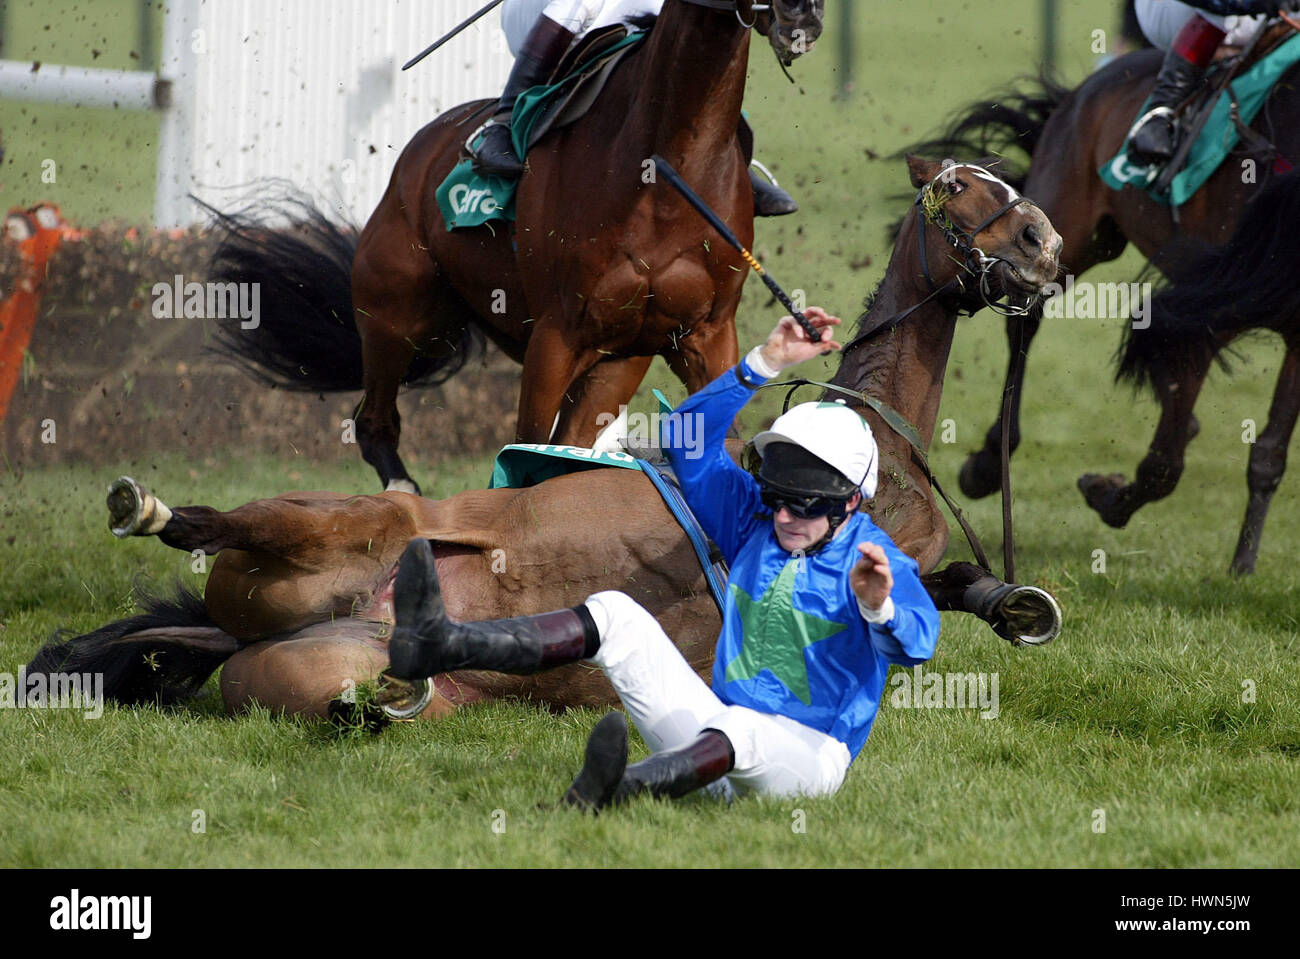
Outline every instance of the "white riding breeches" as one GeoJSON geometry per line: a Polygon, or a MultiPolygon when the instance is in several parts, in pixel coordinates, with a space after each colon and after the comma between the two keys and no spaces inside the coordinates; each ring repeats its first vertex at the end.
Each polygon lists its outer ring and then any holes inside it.
{"type": "Polygon", "coordinates": [[[689,665],[652,615],[623,592],[610,591],[594,594],[585,601],[601,634],[601,647],[591,661],[601,667],[651,751],[658,752],[689,745],[705,728],[719,730],[729,738],[735,753],[735,767],[725,778],[727,786],[710,789],[715,795],[728,795],[727,785],[742,793],[753,792],[769,796],[830,795],[840,788],[852,759],[844,742],[788,718],[724,704],[689,665]]]}
{"type": "Polygon", "coordinates": [[[664,0],[505,0],[501,14],[501,23],[511,53],[516,57],[529,32],[540,16],[544,15],[579,37],[592,29],[624,21],[630,17],[643,14],[658,14],[664,0]]]}
{"type": "Polygon", "coordinates": [[[1199,16],[1226,31],[1224,43],[1230,45],[1240,45],[1248,41],[1264,17],[1216,15],[1175,0],[1135,0],[1135,11],[1140,27],[1147,38],[1155,47],[1166,52],[1170,49],[1179,30],[1194,16],[1199,16]]]}

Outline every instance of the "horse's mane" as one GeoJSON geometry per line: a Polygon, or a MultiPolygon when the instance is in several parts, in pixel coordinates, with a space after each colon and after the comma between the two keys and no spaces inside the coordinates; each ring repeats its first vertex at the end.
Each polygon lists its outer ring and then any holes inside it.
{"type": "Polygon", "coordinates": [[[1127,327],[1119,352],[1116,380],[1128,380],[1137,388],[1179,376],[1211,359],[1228,371],[1225,335],[1253,328],[1281,330],[1294,327],[1300,317],[1300,291],[1292,271],[1300,247],[1295,226],[1300,220],[1300,169],[1271,179],[1245,207],[1231,239],[1222,246],[1185,244],[1186,253],[1170,271],[1170,279],[1152,299],[1148,328],[1127,327]]]}

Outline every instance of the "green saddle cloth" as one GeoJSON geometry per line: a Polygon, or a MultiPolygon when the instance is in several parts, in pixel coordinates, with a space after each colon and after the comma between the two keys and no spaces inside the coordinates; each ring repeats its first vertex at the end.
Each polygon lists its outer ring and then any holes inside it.
{"type": "MultiPolygon", "coordinates": [[[[1185,167],[1172,179],[1167,196],[1157,193],[1154,184],[1161,170],[1159,166],[1150,167],[1134,163],[1127,154],[1127,138],[1117,155],[1097,170],[1101,178],[1110,187],[1117,190],[1130,186],[1140,189],[1162,204],[1178,207],[1185,203],[1221,164],[1238,142],[1240,136],[1230,116],[1230,98],[1221,93],[1208,121],[1190,152],[1185,167]]],[[[1238,102],[1241,121],[1248,126],[1262,107],[1272,88],[1283,73],[1300,59],[1300,34],[1284,42],[1231,83],[1230,87],[1238,102]]],[[[1148,108],[1145,101],[1137,116],[1143,116],[1148,108]]]]}
{"type": "MultiPolygon", "coordinates": [[[[471,159],[462,159],[451,171],[436,192],[436,199],[448,230],[475,227],[493,219],[514,221],[517,180],[481,175],[474,170],[471,159]]],[[[532,87],[520,94],[512,114],[511,133],[515,154],[523,158],[532,142],[532,131],[567,85],[584,74],[591,62],[607,60],[611,55],[643,40],[647,32],[637,31],[599,52],[596,57],[575,67],[567,76],[553,84],[532,87]]],[[[477,149],[482,134],[471,145],[477,149]]]]}
{"type": "Polygon", "coordinates": [[[489,488],[527,488],[554,477],[595,468],[612,467],[639,469],[635,456],[624,452],[598,452],[586,448],[541,444],[512,444],[503,448],[494,462],[489,488]]]}

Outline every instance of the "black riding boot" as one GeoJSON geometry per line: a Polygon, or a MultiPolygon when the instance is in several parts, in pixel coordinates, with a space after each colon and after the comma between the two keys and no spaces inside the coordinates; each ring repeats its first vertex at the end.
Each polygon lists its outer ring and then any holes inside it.
{"type": "Polygon", "coordinates": [[[641,762],[627,768],[627,724],[622,713],[610,713],[598,723],[588,742],[584,767],[563,798],[564,803],[597,812],[607,806],[623,802],[645,791],[656,797],[678,798],[719,779],[734,768],[735,759],[734,750],[727,736],[719,730],[704,729],[690,745],[654,754],[641,762]]]}
{"type": "Polygon", "coordinates": [[[515,674],[530,674],[592,656],[599,647],[599,633],[586,606],[535,615],[501,620],[461,623],[451,621],[446,614],[429,542],[423,538],[410,541],[401,559],[394,585],[395,628],[388,647],[390,666],[387,672],[400,679],[415,680],[458,669],[476,669],[515,674]]]}
{"type": "Polygon", "coordinates": [[[775,182],[767,180],[756,172],[752,165],[749,172],[754,199],[754,216],[772,217],[790,214],[798,211],[798,206],[791,195],[775,182]]]}
{"type": "Polygon", "coordinates": [[[798,206],[790,194],[779,186],[764,165],[754,159],[754,132],[746,117],[742,114],[737,125],[737,134],[744,159],[750,164],[749,173],[754,203],[754,215],[766,217],[786,215],[798,211],[798,206]],[[765,176],[759,176],[754,167],[759,169],[765,176]]]}
{"type": "Polygon", "coordinates": [[[1171,160],[1178,146],[1179,132],[1174,109],[1191,95],[1204,78],[1206,70],[1225,32],[1198,16],[1193,16],[1180,30],[1166,56],[1153,88],[1148,105],[1148,111],[1141,119],[1129,143],[1128,152],[1133,161],[1146,165],[1162,164],[1171,160]]]}
{"type": "Polygon", "coordinates": [[[517,97],[529,88],[546,82],[573,40],[575,35],[543,14],[527,35],[509,76],[496,113],[490,124],[484,128],[481,143],[472,153],[474,168],[482,174],[514,179],[523,173],[522,159],[515,154],[510,129],[512,114],[517,97]]]}

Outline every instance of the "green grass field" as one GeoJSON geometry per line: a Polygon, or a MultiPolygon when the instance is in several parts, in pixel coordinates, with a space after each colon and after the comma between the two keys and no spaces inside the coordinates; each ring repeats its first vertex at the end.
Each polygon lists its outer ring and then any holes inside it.
{"type": "MultiPolygon", "coordinates": [[[[111,708],[95,722],[64,711],[0,711],[0,866],[1289,866],[1300,860],[1300,669],[1293,545],[1300,530],[1294,478],[1278,491],[1255,576],[1238,582],[1225,574],[1246,501],[1243,419],[1263,424],[1281,351],[1269,338],[1248,342],[1235,377],[1214,373],[1197,406],[1201,427],[1178,491],[1116,532],[1085,507],[1073,483],[1082,471],[1132,471],[1150,443],[1156,404],[1110,382],[1121,321],[1047,321],[1031,356],[1023,444],[1014,464],[1019,578],[1053,589],[1066,612],[1063,636],[1047,649],[1013,649],[972,618],[947,613],[933,670],[997,673],[1001,700],[996,720],[970,710],[882,708],[869,741],[835,798],[793,801],[744,800],[729,808],[696,796],[674,804],[643,801],[595,820],[548,809],[575,773],[596,712],[551,713],[522,702],[467,709],[441,723],[401,726],[376,737],[336,737],[320,727],[261,715],[226,718],[212,682],[193,705],[171,710],[111,708]],[[1106,551],[1106,572],[1094,573],[1094,550],[1106,551]]],[[[760,150],[804,205],[798,217],[760,223],[755,251],[783,285],[852,318],[888,260],[883,231],[908,183],[901,162],[878,159],[927,132],[957,106],[1031,66],[1039,44],[1037,4],[924,4],[896,2],[857,5],[857,93],[832,101],[834,2],[826,42],[794,69],[799,83],[791,88],[765,53],[755,52],[749,101],[760,150]]],[[[226,508],[296,486],[370,491],[375,479],[364,463],[323,466],[216,452],[193,463],[164,452],[126,455],[114,468],[33,468],[0,476],[0,672],[14,673],[60,625],[84,632],[125,613],[133,577],[194,579],[187,556],[150,541],[114,542],[106,529],[102,492],[114,474],[131,471],[172,503],[200,502],[226,508]]],[[[955,421],[956,442],[935,444],[931,463],[952,488],[964,454],[978,444],[997,404],[1006,352],[1000,319],[986,312],[960,324],[940,416],[955,421]]],[[[1091,30],[1115,28],[1111,3],[1070,3],[1058,30],[1068,77],[1079,79],[1091,61],[1091,30]]],[[[488,459],[445,466],[432,478],[412,436],[413,470],[433,497],[483,484],[488,459]]],[[[111,209],[95,191],[57,196],[77,216],[148,215],[150,179],[111,209]]],[[[751,282],[740,317],[742,349],[765,333],[781,314],[751,282]]],[[[34,153],[9,132],[18,106],[0,103],[0,124],[12,153],[2,177],[32,190],[19,166],[34,153]]],[[[967,514],[996,551],[1000,505],[981,500],[967,514]]],[[[48,149],[63,149],[86,130],[40,119],[48,149]]],[[[682,388],[657,364],[637,400],[648,411],[652,385],[680,398],[682,388]]],[[[1088,279],[1129,279],[1141,263],[1131,253],[1088,279]]],[[[753,405],[741,422],[750,432],[772,413],[775,400],[753,405]]],[[[956,534],[949,558],[969,558],[956,534]]],[[[109,165],[110,139],[93,151],[109,165]]]]}

